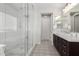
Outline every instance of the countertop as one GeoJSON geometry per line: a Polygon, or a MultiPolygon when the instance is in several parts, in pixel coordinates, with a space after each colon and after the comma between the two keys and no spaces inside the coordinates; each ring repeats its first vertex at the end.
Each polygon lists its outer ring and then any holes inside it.
{"type": "Polygon", "coordinates": [[[73,32],[69,33],[66,33],[62,31],[53,31],[53,34],[55,34],[60,37],[70,42],[79,42],[79,34],[78,32],[76,37],[76,33],[71,33],[73,32]]]}

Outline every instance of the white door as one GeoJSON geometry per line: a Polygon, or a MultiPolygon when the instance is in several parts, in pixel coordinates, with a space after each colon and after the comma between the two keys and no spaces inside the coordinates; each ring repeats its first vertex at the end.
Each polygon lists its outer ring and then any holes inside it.
{"type": "Polygon", "coordinates": [[[44,40],[49,40],[50,38],[50,34],[51,26],[50,28],[51,23],[50,25],[51,21],[50,23],[51,19],[51,17],[49,16],[43,16],[42,19],[42,26],[41,24],[42,28],[41,31],[42,29],[41,35],[41,39],[44,40]]]}

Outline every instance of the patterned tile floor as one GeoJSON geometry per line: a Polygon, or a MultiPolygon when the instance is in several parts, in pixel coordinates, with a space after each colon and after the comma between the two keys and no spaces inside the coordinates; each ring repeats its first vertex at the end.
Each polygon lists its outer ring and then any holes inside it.
{"type": "Polygon", "coordinates": [[[54,46],[52,45],[50,41],[46,40],[40,42],[42,43],[38,45],[36,45],[31,54],[31,56],[59,56],[59,54],[56,50],[54,46]]]}

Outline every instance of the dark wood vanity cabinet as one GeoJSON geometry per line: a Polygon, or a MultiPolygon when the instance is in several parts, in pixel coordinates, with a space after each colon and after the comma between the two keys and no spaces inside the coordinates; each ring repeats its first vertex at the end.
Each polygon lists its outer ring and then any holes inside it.
{"type": "Polygon", "coordinates": [[[54,34],[53,35],[53,42],[55,47],[61,56],[79,56],[79,42],[70,42],[54,34]]]}

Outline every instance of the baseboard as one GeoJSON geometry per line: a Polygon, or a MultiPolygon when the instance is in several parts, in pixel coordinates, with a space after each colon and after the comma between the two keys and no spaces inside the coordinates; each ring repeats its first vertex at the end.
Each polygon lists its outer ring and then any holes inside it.
{"type": "Polygon", "coordinates": [[[36,45],[37,44],[33,45],[33,47],[31,48],[26,56],[30,56],[32,52],[36,45]]]}

